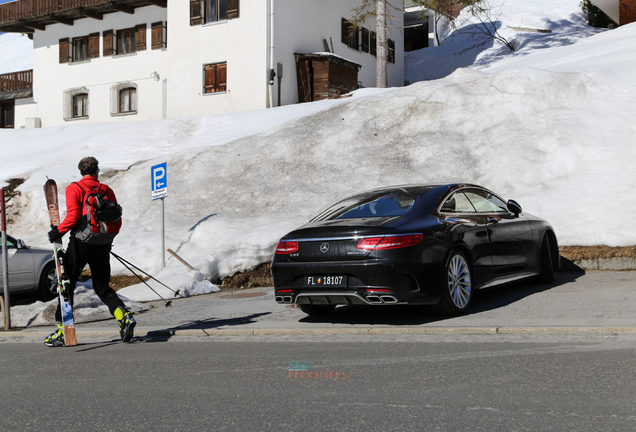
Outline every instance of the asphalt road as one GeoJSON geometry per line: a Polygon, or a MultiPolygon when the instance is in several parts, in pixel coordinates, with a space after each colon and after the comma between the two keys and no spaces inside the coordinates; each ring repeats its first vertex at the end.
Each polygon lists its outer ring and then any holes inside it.
{"type": "Polygon", "coordinates": [[[186,336],[180,338],[138,337],[132,345],[113,341],[84,343],[72,348],[49,349],[36,344],[6,343],[1,345],[0,388],[2,407],[0,430],[41,431],[63,430],[146,431],[201,430],[218,431],[579,431],[632,431],[636,422],[636,337],[632,334],[575,336],[533,335],[342,335],[228,336],[217,338],[186,336]]]}

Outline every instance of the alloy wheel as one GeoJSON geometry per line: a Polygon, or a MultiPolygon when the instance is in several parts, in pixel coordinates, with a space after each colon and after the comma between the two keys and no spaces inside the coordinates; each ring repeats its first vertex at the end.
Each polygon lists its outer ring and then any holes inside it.
{"type": "Polygon", "coordinates": [[[451,259],[448,266],[448,287],[450,296],[455,306],[461,309],[465,308],[469,303],[472,292],[470,269],[464,257],[460,254],[456,254],[451,259]]]}

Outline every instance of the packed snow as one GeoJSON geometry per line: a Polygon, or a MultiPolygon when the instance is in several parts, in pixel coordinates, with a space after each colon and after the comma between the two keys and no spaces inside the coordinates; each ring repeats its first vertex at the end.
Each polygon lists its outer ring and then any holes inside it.
{"type": "MultiPolygon", "coordinates": [[[[604,32],[583,23],[577,0],[510,0],[499,19],[504,32],[509,26],[550,28],[552,34],[515,32],[517,51],[511,52],[497,41],[472,53],[473,39],[450,36],[448,44],[407,54],[407,78],[415,83],[403,88],[358,90],[349,98],[282,107],[267,110],[193,118],[119,124],[89,124],[31,130],[0,130],[3,153],[0,179],[23,178],[19,196],[9,202],[14,216],[9,233],[33,245],[47,247],[48,219],[41,190],[47,176],[56,180],[60,190],[80,178],[76,166],[80,158],[91,154],[100,160],[102,180],[113,188],[124,210],[124,224],[112,250],[186,295],[212,292],[221,278],[271,260],[278,239],[339,199],[363,190],[394,184],[461,181],[480,184],[521,203],[525,211],[544,218],[553,224],[561,245],[593,245],[628,246],[636,244],[636,228],[618,216],[608,217],[607,211],[621,208],[621,215],[636,212],[635,188],[636,86],[636,23],[604,32]],[[168,196],[165,200],[166,245],[197,269],[193,272],[167,254],[167,267],[160,269],[160,203],[150,199],[150,167],[162,162],[168,163],[168,196]],[[443,78],[428,82],[430,71],[452,63],[443,78]]],[[[146,286],[140,285],[118,291],[135,302],[158,299],[146,286]]],[[[114,274],[127,272],[112,259],[114,274]]],[[[169,290],[153,285],[166,298],[173,294],[169,290]]]]}
{"type": "Polygon", "coordinates": [[[0,33],[0,75],[3,74],[33,69],[33,41],[29,39],[27,35],[16,33],[0,33]]]}

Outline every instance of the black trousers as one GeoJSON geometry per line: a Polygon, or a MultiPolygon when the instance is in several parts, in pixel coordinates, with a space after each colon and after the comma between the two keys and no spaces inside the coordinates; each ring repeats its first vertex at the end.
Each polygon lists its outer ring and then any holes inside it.
{"type": "MultiPolygon", "coordinates": [[[[110,244],[102,245],[89,245],[75,238],[71,235],[69,246],[65,258],[65,271],[69,275],[70,283],[70,301],[72,306],[74,299],[74,292],[78,279],[87,263],[91,272],[94,291],[101,300],[109,309],[110,313],[114,315],[114,311],[119,307],[125,307],[123,302],[109,285],[111,271],[110,264],[110,244]]],[[[60,305],[58,301],[58,306],[55,313],[56,322],[62,322],[60,305]]]]}

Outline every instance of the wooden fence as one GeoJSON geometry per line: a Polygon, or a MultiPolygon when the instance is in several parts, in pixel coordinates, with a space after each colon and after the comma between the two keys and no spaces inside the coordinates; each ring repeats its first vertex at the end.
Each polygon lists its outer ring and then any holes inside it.
{"type": "Polygon", "coordinates": [[[24,71],[11,73],[0,75],[0,92],[18,90],[28,89],[32,88],[33,78],[33,70],[24,71]]]}

